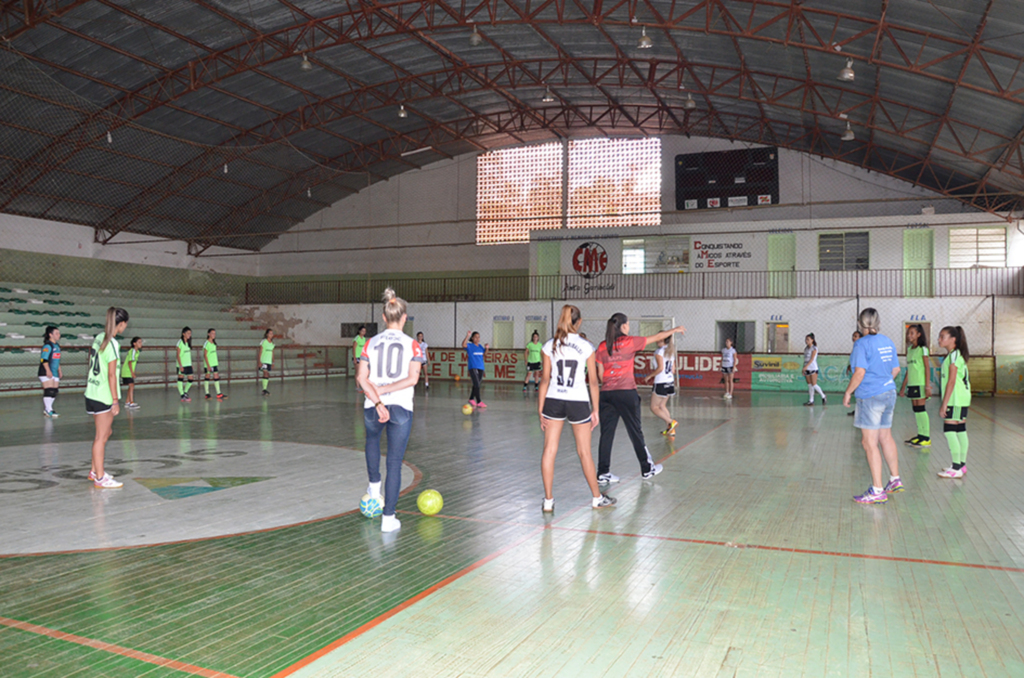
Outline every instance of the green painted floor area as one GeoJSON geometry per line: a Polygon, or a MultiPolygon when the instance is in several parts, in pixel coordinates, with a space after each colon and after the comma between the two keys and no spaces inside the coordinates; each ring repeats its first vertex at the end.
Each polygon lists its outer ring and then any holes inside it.
{"type": "MultiPolygon", "coordinates": [[[[681,433],[670,442],[645,408],[644,424],[653,457],[665,459],[665,473],[643,482],[624,430],[617,437],[612,470],[624,479],[608,491],[620,500],[615,509],[593,512],[567,432],[556,467],[554,516],[542,515],[536,397],[513,387],[487,385],[489,410],[466,417],[458,410],[467,387],[436,382],[428,395],[419,392],[407,461],[422,472],[419,486],[398,502],[403,529],[389,536],[357,513],[265,532],[160,546],[0,559],[0,620],[15,620],[241,678],[272,677],[441,582],[443,586],[297,671],[302,676],[402,675],[431,676],[671,676],[1024,675],[1020,628],[1024,619],[1024,420],[1018,400],[978,399],[971,415],[970,475],[962,481],[942,481],[934,473],[950,462],[940,441],[929,453],[901,448],[902,477],[908,488],[883,506],[858,506],[849,499],[869,482],[858,435],[842,407],[803,408],[797,395],[740,394],[732,404],[687,392],[673,402],[681,433]],[[442,492],[443,514],[429,518],[416,513],[415,493],[429,487],[442,492]]],[[[229,402],[181,404],[173,391],[139,390],[140,412],[116,420],[114,438],[145,448],[146,439],[227,439],[362,447],[362,401],[351,380],[277,383],[269,403],[248,388],[234,387],[229,402]]],[[[0,674],[6,676],[165,676],[187,672],[0,625],[0,674]]],[[[61,420],[36,420],[37,398],[0,400],[4,446],[40,444],[43,463],[47,444],[80,442],[86,460],[92,431],[77,397],[64,398],[61,420]]],[[[170,499],[176,506],[263,485],[260,475],[213,478],[184,472],[178,478],[128,480],[150,496],[159,488],[210,489],[204,493],[170,499]]],[[[911,437],[912,413],[901,402],[894,433],[911,437]]],[[[365,485],[365,476],[337,476],[337,484],[365,485]]],[[[280,474],[295,461],[282,454],[280,474]]]]}

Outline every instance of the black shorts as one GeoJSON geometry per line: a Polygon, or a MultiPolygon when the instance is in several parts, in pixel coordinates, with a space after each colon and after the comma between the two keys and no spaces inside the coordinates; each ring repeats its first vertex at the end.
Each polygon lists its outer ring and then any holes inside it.
{"type": "Polygon", "coordinates": [[[218,366],[214,366],[210,368],[203,367],[205,368],[203,368],[204,374],[210,373],[217,374],[218,372],[218,366]]]}
{"type": "Polygon", "coordinates": [[[130,377],[122,377],[121,384],[124,385],[131,385],[135,383],[134,378],[130,377]]]}
{"type": "Polygon", "coordinates": [[[591,407],[589,402],[576,401],[568,401],[550,398],[546,398],[542,413],[543,417],[547,419],[563,421],[568,420],[570,424],[583,424],[590,421],[592,414],[591,407]]]}
{"type": "Polygon", "coordinates": [[[263,363],[261,364],[260,365],[259,370],[269,372],[272,368],[272,364],[270,363],[263,363]]]}
{"type": "Polygon", "coordinates": [[[923,399],[921,386],[907,386],[906,391],[906,397],[912,400],[923,399]]]}
{"type": "Polygon", "coordinates": [[[804,373],[807,376],[814,374],[818,374],[819,370],[805,370],[804,373]]]}
{"type": "Polygon", "coordinates": [[[192,375],[193,373],[193,367],[191,366],[187,366],[179,368],[179,373],[183,375],[192,375]]]}
{"type": "Polygon", "coordinates": [[[667,397],[675,395],[675,388],[674,384],[666,383],[656,383],[654,387],[653,393],[659,396],[667,397]]]}
{"type": "Polygon", "coordinates": [[[527,363],[527,372],[536,372],[542,370],[542,363],[538,362],[536,363],[527,363]]]}
{"type": "Polygon", "coordinates": [[[942,418],[947,421],[963,421],[967,419],[969,407],[957,407],[949,406],[945,411],[942,418]]]}
{"type": "Polygon", "coordinates": [[[91,415],[94,415],[109,412],[112,408],[112,404],[104,403],[87,398],[85,398],[86,412],[91,415]]]}
{"type": "Polygon", "coordinates": [[[733,373],[734,369],[734,367],[721,367],[721,372],[725,374],[729,374],[733,373]]]}

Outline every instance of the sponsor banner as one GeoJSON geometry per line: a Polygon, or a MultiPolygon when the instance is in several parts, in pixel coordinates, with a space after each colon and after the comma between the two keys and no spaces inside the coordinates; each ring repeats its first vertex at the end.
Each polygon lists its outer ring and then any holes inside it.
{"type": "Polygon", "coordinates": [[[748,196],[732,196],[728,198],[728,206],[731,207],[748,206],[748,196]]]}
{"type": "MultiPolygon", "coordinates": [[[[504,381],[522,381],[525,377],[525,368],[523,350],[509,350],[491,349],[484,354],[485,370],[485,380],[504,381]]],[[[431,379],[451,380],[457,376],[461,379],[469,379],[466,351],[462,349],[438,349],[428,348],[428,362],[423,368],[431,379]]]]}
{"type": "MultiPolygon", "coordinates": [[[[752,366],[752,390],[763,390],[806,392],[807,383],[802,371],[803,363],[803,354],[786,355],[788,354],[768,355],[755,354],[751,356],[752,366]]],[[[846,371],[848,364],[848,355],[819,355],[817,360],[819,369],[818,384],[825,392],[844,392],[849,380],[849,376],[846,371]]]]}
{"type": "Polygon", "coordinates": [[[708,198],[707,203],[708,208],[717,208],[721,206],[721,198],[708,198]]]}
{"type": "MultiPolygon", "coordinates": [[[[723,389],[724,376],[721,372],[721,353],[677,353],[676,372],[680,388],[694,388],[723,389]]],[[[737,354],[737,371],[734,375],[735,381],[734,390],[751,390],[750,354],[737,354]]],[[[645,351],[637,354],[634,360],[634,368],[638,381],[654,373],[657,365],[655,353],[645,351]]]]}
{"type": "Polygon", "coordinates": [[[698,199],[687,199],[684,203],[684,209],[689,210],[694,209],[698,209],[698,199]]]}
{"type": "Polygon", "coordinates": [[[770,194],[766,195],[762,194],[757,196],[758,205],[768,205],[772,204],[772,197],[770,194]]]}

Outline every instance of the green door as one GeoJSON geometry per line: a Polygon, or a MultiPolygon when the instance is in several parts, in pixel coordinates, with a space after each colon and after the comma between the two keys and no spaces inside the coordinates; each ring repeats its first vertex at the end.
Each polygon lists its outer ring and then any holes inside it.
{"type": "Polygon", "coordinates": [[[509,349],[513,348],[514,327],[514,321],[493,321],[491,348],[500,349],[509,349]]]}
{"type": "Polygon", "coordinates": [[[539,341],[543,344],[550,336],[547,332],[547,323],[544,321],[526,321],[525,326],[525,343],[529,343],[530,340],[534,331],[538,332],[540,338],[539,341]]]}
{"type": "Polygon", "coordinates": [[[533,299],[543,299],[560,298],[561,294],[560,274],[561,258],[561,241],[556,241],[537,242],[537,276],[534,287],[533,299]]]}
{"type": "Polygon", "coordinates": [[[904,230],[904,297],[934,297],[934,242],[933,231],[929,229],[904,230]]]}
{"type": "Polygon", "coordinates": [[[769,285],[768,296],[773,297],[791,298],[796,296],[796,247],[795,234],[769,234],[768,239],[768,257],[769,285]]]}

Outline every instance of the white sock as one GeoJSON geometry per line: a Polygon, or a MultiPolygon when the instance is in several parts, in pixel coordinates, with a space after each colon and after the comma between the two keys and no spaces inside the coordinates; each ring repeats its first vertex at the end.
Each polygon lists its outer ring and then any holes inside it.
{"type": "Polygon", "coordinates": [[[890,482],[894,481],[899,479],[899,478],[898,474],[897,476],[890,475],[890,482]]]}
{"type": "Polygon", "coordinates": [[[823,391],[820,387],[819,385],[815,384],[813,387],[816,392],[821,395],[822,399],[826,399],[826,397],[823,391]]]}
{"type": "Polygon", "coordinates": [[[875,494],[880,493],[883,491],[883,488],[879,487],[875,487],[873,486],[872,488],[875,494]]]}
{"type": "Polygon", "coordinates": [[[369,483],[367,490],[367,492],[371,497],[380,499],[381,497],[380,488],[381,490],[381,482],[374,483],[369,483]]]}
{"type": "Polygon", "coordinates": [[[44,408],[46,412],[52,411],[53,401],[54,403],[54,398],[50,397],[44,397],[44,408]]]}
{"type": "Polygon", "coordinates": [[[809,385],[808,389],[809,395],[809,402],[813,403],[814,401],[815,387],[809,385]]]}

